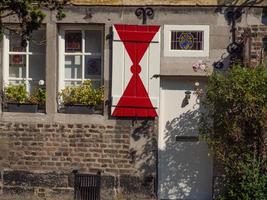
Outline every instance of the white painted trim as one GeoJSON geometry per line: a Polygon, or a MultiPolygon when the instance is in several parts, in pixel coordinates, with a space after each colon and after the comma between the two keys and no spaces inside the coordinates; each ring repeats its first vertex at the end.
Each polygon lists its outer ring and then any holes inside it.
{"type": "Polygon", "coordinates": [[[103,31],[104,29],[102,25],[96,25],[90,24],[88,25],[60,25],[60,30],[64,31],[69,30],[78,30],[76,31],[84,30],[82,31],[89,30],[101,30],[103,31]]]}
{"type": "Polygon", "coordinates": [[[164,25],[164,56],[169,57],[209,57],[209,28],[210,30],[209,25],[164,25]],[[204,45],[203,50],[171,50],[170,44],[171,38],[171,31],[203,31],[204,33],[204,45]]]}
{"type": "MultiPolygon", "coordinates": [[[[85,54],[84,56],[85,50],[85,42],[86,44],[85,39],[85,31],[82,31],[82,51],[83,55],[81,56],[81,60],[82,64],[81,62],[82,72],[82,81],[84,81],[85,77],[85,54]]],[[[77,78],[77,75],[76,76],[77,78]]]]}
{"type": "Polygon", "coordinates": [[[2,51],[3,55],[2,53],[3,58],[2,56],[3,64],[2,62],[3,78],[3,87],[4,87],[8,84],[9,70],[9,56],[8,52],[9,46],[9,40],[7,34],[4,34],[3,39],[3,49],[2,51]]]}
{"type": "MultiPolygon", "coordinates": [[[[26,79],[25,81],[26,85],[27,91],[29,91],[29,83],[30,85],[29,80],[29,54],[27,54],[26,57],[26,73],[25,71],[26,75],[25,73],[26,79]]],[[[27,42],[26,52],[28,53],[29,51],[29,42],[27,42]]],[[[21,74],[22,76],[22,72],[21,70],[21,74]]]]}
{"type": "Polygon", "coordinates": [[[58,91],[61,91],[64,87],[64,54],[61,52],[66,50],[64,50],[65,48],[64,42],[65,35],[64,37],[65,31],[62,29],[59,30],[58,41],[59,53],[59,57],[58,62],[59,60],[58,67],[59,67],[58,72],[58,91]]]}
{"type": "Polygon", "coordinates": [[[87,53],[83,52],[85,53],[80,52],[68,53],[69,52],[66,53],[65,51],[64,55],[82,55],[80,56],[84,55],[93,57],[98,58],[96,57],[100,57],[103,55],[100,53],[87,53]]]}

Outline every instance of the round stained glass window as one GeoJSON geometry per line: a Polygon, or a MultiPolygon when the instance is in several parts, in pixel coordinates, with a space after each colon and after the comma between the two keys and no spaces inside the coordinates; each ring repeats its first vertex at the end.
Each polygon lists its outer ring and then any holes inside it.
{"type": "Polygon", "coordinates": [[[187,32],[183,32],[183,34],[182,32],[178,38],[179,45],[181,49],[187,49],[185,50],[192,49],[194,41],[194,36],[192,34],[187,32]]]}

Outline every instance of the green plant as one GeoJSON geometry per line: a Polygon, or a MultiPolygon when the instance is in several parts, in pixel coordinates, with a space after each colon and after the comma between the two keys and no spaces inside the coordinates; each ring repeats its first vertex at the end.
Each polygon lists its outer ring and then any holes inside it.
{"type": "Polygon", "coordinates": [[[6,102],[11,103],[17,103],[21,104],[26,103],[44,105],[45,103],[45,90],[40,88],[36,89],[31,95],[27,92],[26,87],[26,85],[24,84],[15,85],[9,84],[8,86],[4,88],[4,97],[6,102]]]}
{"type": "Polygon", "coordinates": [[[267,77],[266,68],[259,67],[255,68],[243,68],[239,66],[234,66],[224,72],[215,72],[209,78],[206,89],[206,93],[202,104],[205,108],[200,121],[200,132],[202,136],[208,143],[217,160],[224,166],[224,177],[225,193],[221,195],[221,199],[226,199],[247,200],[251,199],[256,200],[262,200],[267,199],[267,179],[266,144],[264,140],[266,132],[267,122],[267,77]]]}
{"type": "Polygon", "coordinates": [[[24,84],[16,85],[9,84],[4,90],[4,96],[6,101],[12,103],[27,103],[28,99],[28,93],[24,84]]]}
{"type": "Polygon", "coordinates": [[[46,93],[45,89],[40,88],[36,88],[30,97],[30,98],[32,102],[34,101],[41,106],[44,106],[45,105],[46,97],[46,93]]]}
{"type": "Polygon", "coordinates": [[[98,105],[102,103],[104,98],[104,92],[103,87],[101,87],[97,89],[93,88],[91,80],[86,80],[79,86],[71,87],[67,87],[61,91],[59,95],[62,99],[64,105],[72,105],[77,104],[88,105],[93,106],[98,105]]]}
{"type": "Polygon", "coordinates": [[[2,38],[5,28],[10,29],[5,23],[1,23],[10,17],[14,17],[18,19],[19,24],[20,28],[20,34],[22,41],[23,46],[27,45],[26,41],[30,39],[33,31],[41,27],[46,15],[43,9],[56,10],[57,12],[56,16],[58,20],[64,19],[65,15],[63,11],[63,7],[67,4],[69,0],[20,0],[14,1],[9,0],[0,1],[0,38],[2,38]]]}
{"type": "Polygon", "coordinates": [[[226,176],[226,180],[225,185],[226,183],[227,192],[220,198],[226,200],[230,199],[243,200],[249,200],[253,199],[258,200],[263,200],[267,198],[266,193],[267,182],[267,178],[266,167],[264,170],[262,166],[266,166],[266,162],[258,158],[254,158],[248,153],[244,158],[236,162],[235,166],[238,170],[238,172],[227,167],[226,176]]]}

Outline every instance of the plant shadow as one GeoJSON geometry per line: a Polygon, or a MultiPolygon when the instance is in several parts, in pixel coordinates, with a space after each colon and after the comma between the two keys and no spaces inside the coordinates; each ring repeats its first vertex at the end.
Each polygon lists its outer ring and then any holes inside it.
{"type": "MultiPolygon", "coordinates": [[[[178,96],[184,93],[183,91],[192,90],[192,84],[188,84],[184,82],[170,82],[171,84],[166,84],[166,89],[171,91],[167,93],[165,98],[170,98],[168,94],[172,96],[178,95],[177,101],[166,101],[169,102],[177,102],[180,107],[177,111],[177,115],[175,112],[171,111],[166,108],[165,112],[173,112],[174,115],[167,114],[164,118],[167,120],[162,119],[162,127],[160,131],[158,155],[159,160],[158,167],[158,194],[160,199],[174,199],[207,200],[212,199],[212,160],[210,156],[207,144],[199,139],[198,132],[198,125],[203,108],[199,103],[198,99],[192,94],[188,104],[184,106],[183,101],[185,100],[178,96]],[[196,99],[196,103],[192,102],[196,99]]],[[[173,106],[169,104],[168,106],[173,106]]]]}

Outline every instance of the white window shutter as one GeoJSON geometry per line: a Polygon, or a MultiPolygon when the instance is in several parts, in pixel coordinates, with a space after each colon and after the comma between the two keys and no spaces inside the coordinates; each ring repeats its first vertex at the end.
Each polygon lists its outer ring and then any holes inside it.
{"type": "Polygon", "coordinates": [[[160,26],[132,25],[113,25],[113,40],[112,63],[112,100],[111,115],[118,117],[155,117],[158,115],[159,95],[159,79],[152,76],[160,73],[160,26]]]}

